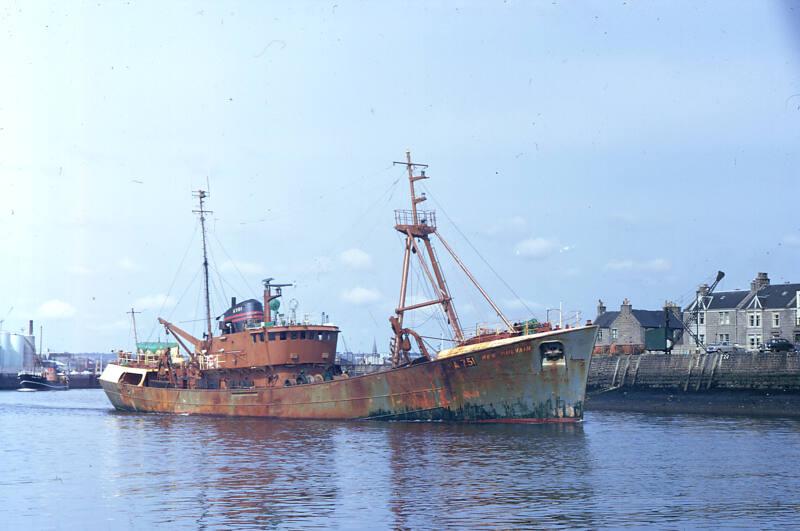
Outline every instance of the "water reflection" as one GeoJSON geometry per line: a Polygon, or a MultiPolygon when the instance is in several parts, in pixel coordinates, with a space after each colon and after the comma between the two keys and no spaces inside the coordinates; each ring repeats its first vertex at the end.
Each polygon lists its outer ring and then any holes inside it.
{"type": "Polygon", "coordinates": [[[44,528],[93,528],[244,529],[338,527],[352,528],[513,527],[584,528],[660,525],[676,527],[720,525],[766,527],[793,524],[800,514],[796,493],[800,485],[793,465],[800,460],[800,422],[790,420],[609,413],[593,413],[580,425],[460,425],[456,424],[299,422],[114,413],[101,395],[69,391],[59,397],[0,395],[0,506],[4,529],[28,525],[33,517],[44,528]]]}
{"type": "MultiPolygon", "coordinates": [[[[396,424],[389,431],[392,477],[392,507],[396,526],[414,528],[425,527],[434,521],[443,526],[463,526],[475,521],[489,526],[512,527],[539,525],[558,526],[561,513],[558,508],[564,500],[591,495],[591,487],[582,481],[590,466],[587,456],[585,435],[582,425],[428,425],[396,424]]],[[[570,515],[570,522],[575,525],[575,515],[570,515]]]]}

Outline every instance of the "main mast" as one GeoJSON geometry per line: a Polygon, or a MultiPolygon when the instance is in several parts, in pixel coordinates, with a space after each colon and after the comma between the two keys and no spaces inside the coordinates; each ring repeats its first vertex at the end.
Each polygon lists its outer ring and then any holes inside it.
{"type": "Polygon", "coordinates": [[[206,340],[210,342],[212,338],[212,327],[209,288],[209,275],[207,251],[206,231],[205,224],[205,215],[213,212],[204,209],[204,201],[208,194],[205,190],[200,189],[194,192],[195,197],[197,197],[199,202],[199,209],[192,212],[199,214],[201,226],[203,254],[204,289],[207,331],[204,335],[206,336],[206,340]]]}
{"type": "Polygon", "coordinates": [[[427,165],[412,162],[410,151],[406,151],[406,162],[393,162],[407,167],[411,202],[411,210],[395,210],[395,229],[406,236],[399,301],[394,315],[390,320],[394,333],[391,345],[393,365],[397,366],[410,361],[409,354],[411,347],[409,336],[413,336],[417,341],[421,354],[425,357],[429,357],[421,336],[414,331],[402,326],[405,312],[433,305],[440,304],[452,329],[454,339],[458,344],[464,341],[462,329],[438,259],[431,242],[430,235],[435,234],[453,259],[503,322],[508,332],[515,332],[514,326],[506,317],[450,246],[437,231],[435,211],[418,210],[417,205],[427,199],[424,194],[416,195],[415,182],[428,178],[425,173],[427,165]],[[411,254],[416,254],[421,267],[435,294],[435,299],[406,306],[407,291],[411,254]],[[421,251],[424,246],[426,255],[421,251]]]}
{"type": "Polygon", "coordinates": [[[420,196],[416,196],[415,183],[420,180],[428,178],[425,173],[427,165],[412,162],[410,151],[406,151],[406,161],[393,163],[407,166],[411,204],[411,210],[395,210],[395,229],[406,236],[399,302],[391,322],[395,335],[391,345],[393,365],[398,365],[407,360],[411,345],[407,335],[413,335],[417,340],[423,355],[428,355],[420,337],[412,331],[403,327],[404,314],[408,311],[440,303],[452,330],[454,339],[458,342],[463,341],[463,334],[458,317],[450,295],[439,263],[428,236],[436,232],[435,212],[418,210],[418,204],[426,200],[424,193],[420,196]],[[406,303],[411,254],[415,254],[426,277],[430,283],[435,294],[435,299],[406,306],[406,303]],[[416,240],[421,241],[427,253],[426,258],[416,240]],[[414,175],[418,169],[420,174],[414,175]]]}

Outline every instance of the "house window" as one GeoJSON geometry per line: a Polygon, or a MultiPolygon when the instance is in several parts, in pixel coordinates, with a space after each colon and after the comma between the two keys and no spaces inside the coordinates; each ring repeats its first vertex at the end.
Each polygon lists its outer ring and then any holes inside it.
{"type": "Polygon", "coordinates": [[[598,332],[597,340],[601,341],[603,340],[603,329],[600,329],[598,332]]]}
{"type": "Polygon", "coordinates": [[[703,311],[699,312],[698,313],[698,324],[700,325],[704,325],[705,323],[705,312],[703,311]]]}
{"type": "Polygon", "coordinates": [[[616,328],[612,328],[611,331],[611,340],[616,340],[618,337],[618,331],[616,328]]]}
{"type": "Polygon", "coordinates": [[[748,348],[751,350],[757,350],[762,342],[762,336],[759,334],[749,334],[748,337],[748,348]]]}
{"type": "Polygon", "coordinates": [[[761,312],[757,311],[748,312],[748,327],[761,327],[761,312]]]}
{"type": "Polygon", "coordinates": [[[772,327],[775,328],[779,328],[780,326],[780,313],[778,312],[773,312],[772,317],[772,327]]]}
{"type": "Polygon", "coordinates": [[[730,312],[726,311],[723,311],[719,312],[719,324],[722,325],[729,325],[730,323],[730,312]]]}
{"type": "Polygon", "coordinates": [[[796,326],[800,326],[800,310],[799,308],[796,312],[796,326]]]}
{"type": "Polygon", "coordinates": [[[705,344],[705,334],[699,334],[698,337],[699,341],[701,344],[705,344]]]}
{"type": "Polygon", "coordinates": [[[717,340],[719,344],[727,345],[730,341],[730,334],[728,333],[719,333],[717,336],[717,340]]]}

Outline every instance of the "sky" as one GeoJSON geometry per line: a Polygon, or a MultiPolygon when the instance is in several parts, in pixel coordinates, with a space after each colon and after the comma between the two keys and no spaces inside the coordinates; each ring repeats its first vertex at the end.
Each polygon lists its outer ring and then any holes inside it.
{"type": "MultiPolygon", "coordinates": [[[[698,284],[712,280],[718,268],[728,274],[719,289],[745,289],[758,271],[768,272],[773,282],[800,281],[800,222],[796,214],[800,160],[800,5],[789,2],[349,2],[0,2],[0,311],[4,329],[18,331],[32,318],[45,350],[82,352],[133,348],[129,309],[136,308],[139,340],[164,337],[155,320],[163,316],[199,335],[202,331],[201,248],[193,189],[209,188],[212,314],[224,313],[231,298],[259,298],[263,277],[296,284],[285,291],[284,310],[296,298],[297,314],[318,322],[323,311],[343,330],[339,349],[387,351],[390,331],[387,319],[397,306],[403,243],[394,226],[393,209],[410,207],[404,168],[392,165],[411,149],[413,160],[429,164],[424,208],[437,210],[439,230],[511,319],[558,317],[551,309],[562,307],[565,320],[593,319],[598,298],[614,310],[627,296],[637,308],[658,309],[667,300],[688,304],[698,284]]],[[[464,328],[499,320],[437,247],[464,328]]],[[[434,337],[449,337],[438,313],[423,310],[406,322],[434,337]]],[[[424,299],[423,276],[412,273],[411,299],[424,299]]]]}

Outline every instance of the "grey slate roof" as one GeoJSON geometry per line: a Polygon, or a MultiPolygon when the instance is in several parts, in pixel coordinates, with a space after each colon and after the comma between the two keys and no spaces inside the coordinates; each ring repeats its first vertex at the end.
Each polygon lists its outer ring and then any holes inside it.
{"type": "Polygon", "coordinates": [[[772,309],[785,308],[792,304],[797,291],[800,291],[800,284],[777,284],[763,287],[756,294],[763,309],[772,309]]]}
{"type": "MultiPolygon", "coordinates": [[[[663,327],[665,321],[664,310],[641,310],[633,309],[632,313],[643,328],[658,328],[663,327]]],[[[610,328],[612,323],[619,315],[620,311],[607,311],[596,319],[594,324],[601,328],[610,328]]],[[[674,315],[670,313],[670,328],[681,328],[680,323],[674,315]]]]}
{"type": "Polygon", "coordinates": [[[612,322],[616,319],[620,312],[618,311],[607,311],[601,315],[597,317],[594,324],[601,328],[609,328],[612,322]]]}
{"type": "Polygon", "coordinates": [[[734,309],[751,293],[748,291],[743,291],[714,292],[710,297],[710,300],[707,305],[708,310],[730,309],[734,309]]]}

